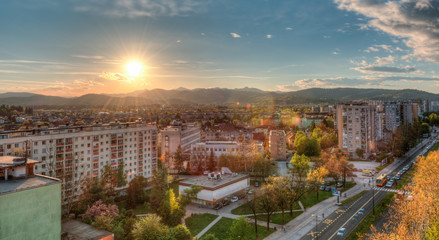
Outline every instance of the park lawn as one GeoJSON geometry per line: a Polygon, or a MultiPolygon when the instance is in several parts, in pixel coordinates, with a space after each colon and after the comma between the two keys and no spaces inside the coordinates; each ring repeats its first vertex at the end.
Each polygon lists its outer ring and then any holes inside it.
{"type": "Polygon", "coordinates": [[[375,216],[372,211],[371,211],[351,233],[348,237],[347,240],[355,240],[359,239],[358,235],[362,236],[368,232],[373,224],[375,223],[375,221],[379,219],[384,211],[385,211],[392,201],[396,193],[390,192],[380,201],[385,204],[379,204],[375,205],[375,214],[376,212],[375,216]]]}
{"type": "Polygon", "coordinates": [[[205,228],[214,220],[219,216],[213,214],[207,213],[203,213],[205,214],[196,214],[192,216],[185,219],[185,222],[187,227],[190,231],[192,236],[195,236],[205,228]]]}
{"type": "MultiPolygon", "coordinates": [[[[233,219],[223,217],[213,226],[206,232],[204,236],[208,234],[214,234],[216,238],[221,239],[228,239],[229,235],[230,227],[232,226],[233,220],[233,219]]],[[[266,227],[258,225],[258,231],[259,239],[263,239],[269,235],[273,232],[274,232],[274,229],[270,228],[270,231],[267,231],[266,227]]],[[[251,239],[256,239],[254,231],[252,231],[251,239]]],[[[254,225],[252,225],[252,226],[254,230],[254,225]]],[[[204,238],[202,237],[201,236],[201,240],[204,238]]]]}
{"type": "MultiPolygon", "coordinates": [[[[289,211],[286,211],[284,215],[285,215],[285,223],[283,223],[282,218],[282,213],[280,213],[272,214],[270,217],[270,223],[278,224],[281,225],[286,224],[290,221],[298,216],[304,212],[301,211],[297,212],[293,212],[293,216],[290,216],[289,211]]],[[[258,215],[257,217],[258,221],[262,221],[266,222],[267,220],[267,219],[266,215],[258,215]]],[[[254,217],[250,216],[248,217],[254,219],[254,217]]]]}
{"type": "MultiPolygon", "coordinates": [[[[251,202],[248,202],[232,210],[231,213],[237,215],[242,215],[253,214],[249,207],[249,204],[251,204],[251,202]]],[[[260,209],[257,209],[257,213],[264,213],[264,210],[260,209]]],[[[300,209],[300,206],[296,204],[296,206],[294,208],[295,210],[300,209]]],[[[280,211],[280,209],[279,209],[275,211],[280,211]]]]}

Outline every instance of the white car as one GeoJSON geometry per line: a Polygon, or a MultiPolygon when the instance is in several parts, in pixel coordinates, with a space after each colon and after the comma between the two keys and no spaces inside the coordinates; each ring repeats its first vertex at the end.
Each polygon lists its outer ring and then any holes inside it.
{"type": "Polygon", "coordinates": [[[236,202],[240,199],[236,196],[235,196],[231,198],[231,202],[236,202]]]}

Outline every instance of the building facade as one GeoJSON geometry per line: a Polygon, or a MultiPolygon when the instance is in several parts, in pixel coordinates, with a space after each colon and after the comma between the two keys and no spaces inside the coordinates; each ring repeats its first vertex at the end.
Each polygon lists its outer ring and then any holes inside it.
{"type": "Polygon", "coordinates": [[[271,157],[271,158],[276,159],[285,160],[287,156],[286,155],[286,146],[287,140],[285,132],[282,130],[271,130],[269,134],[269,149],[271,157]]]}
{"type": "Polygon", "coordinates": [[[352,157],[359,157],[356,153],[357,149],[362,149],[365,157],[367,158],[376,151],[376,145],[377,139],[376,132],[377,125],[376,106],[365,102],[353,102],[349,103],[341,103],[337,104],[336,118],[338,137],[338,148],[352,157]]]}
{"type": "Polygon", "coordinates": [[[58,178],[62,180],[62,194],[63,198],[74,196],[80,193],[78,182],[87,178],[98,178],[102,176],[105,166],[109,164],[114,171],[123,164],[128,182],[138,175],[148,178],[152,176],[153,169],[157,166],[157,130],[156,126],[137,123],[129,123],[125,124],[114,124],[46,129],[40,129],[4,132],[0,132],[0,156],[13,155],[18,151],[22,151],[27,148],[28,156],[40,162],[35,165],[35,173],[58,178]]]}
{"type": "Polygon", "coordinates": [[[196,125],[183,124],[178,122],[174,122],[173,125],[169,126],[166,128],[160,131],[161,144],[162,154],[166,154],[171,157],[176,151],[179,145],[181,146],[182,152],[189,152],[192,144],[199,143],[201,135],[200,131],[200,127],[196,125]]]}

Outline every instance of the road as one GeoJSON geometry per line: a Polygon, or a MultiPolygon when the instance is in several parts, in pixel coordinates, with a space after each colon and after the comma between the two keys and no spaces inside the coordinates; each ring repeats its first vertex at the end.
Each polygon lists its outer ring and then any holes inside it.
{"type": "MultiPolygon", "coordinates": [[[[305,240],[316,239],[325,239],[332,240],[345,239],[372,210],[374,202],[376,205],[382,200],[387,193],[387,191],[379,191],[371,189],[376,186],[374,183],[368,186],[369,191],[365,195],[346,205],[341,207],[323,220],[324,216],[317,216],[317,221],[318,223],[317,228],[315,228],[309,232],[303,237],[301,239],[305,240]],[[344,227],[344,231],[340,230],[344,227]],[[339,234],[340,231],[344,234],[339,234]]],[[[410,156],[402,160],[400,164],[389,173],[385,173],[392,176],[396,175],[407,163],[418,156],[418,154],[429,144],[426,144],[418,150],[413,152],[410,156]]]]}

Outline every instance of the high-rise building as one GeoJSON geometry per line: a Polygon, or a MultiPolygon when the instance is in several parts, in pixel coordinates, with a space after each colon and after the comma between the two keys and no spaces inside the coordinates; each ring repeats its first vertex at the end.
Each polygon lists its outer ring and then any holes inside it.
{"type": "Polygon", "coordinates": [[[152,176],[153,170],[157,164],[157,126],[138,123],[128,123],[124,124],[113,124],[71,127],[49,128],[16,131],[0,132],[0,156],[13,155],[27,150],[28,156],[40,163],[35,164],[35,173],[55,177],[62,180],[62,193],[63,199],[80,194],[80,188],[79,183],[84,179],[101,177],[105,166],[109,164],[114,171],[123,165],[128,181],[139,175],[148,178],[152,176]]]}
{"type": "Polygon", "coordinates": [[[362,149],[365,157],[369,157],[376,149],[377,134],[376,127],[377,122],[376,111],[376,106],[365,102],[351,102],[347,103],[341,103],[337,104],[336,115],[336,119],[339,143],[337,144],[341,150],[353,157],[359,157],[357,154],[357,149],[362,149]]]}
{"type": "Polygon", "coordinates": [[[182,152],[189,152],[191,145],[200,142],[200,127],[196,125],[183,124],[175,120],[171,125],[164,129],[160,131],[161,148],[162,154],[166,153],[169,156],[173,156],[179,146],[181,146],[182,152]]]}
{"type": "Polygon", "coordinates": [[[285,160],[287,156],[286,155],[286,143],[287,141],[285,132],[282,130],[271,130],[269,136],[269,147],[271,158],[276,159],[285,160]]]}
{"type": "Polygon", "coordinates": [[[385,116],[384,121],[384,125],[386,130],[391,132],[394,133],[401,123],[401,117],[400,119],[401,112],[400,105],[397,103],[388,103],[384,105],[384,114],[385,116]]]}

